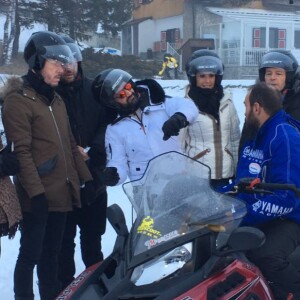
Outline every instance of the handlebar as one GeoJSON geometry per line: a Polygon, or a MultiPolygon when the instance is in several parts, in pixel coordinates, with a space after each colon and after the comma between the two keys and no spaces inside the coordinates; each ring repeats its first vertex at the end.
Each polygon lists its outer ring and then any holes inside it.
{"type": "Polygon", "coordinates": [[[235,189],[234,193],[238,193],[242,192],[247,193],[263,193],[267,194],[269,193],[273,193],[272,190],[289,190],[293,192],[297,196],[295,197],[300,197],[300,189],[294,184],[269,183],[262,183],[259,178],[242,178],[238,184],[234,187],[235,189]]]}

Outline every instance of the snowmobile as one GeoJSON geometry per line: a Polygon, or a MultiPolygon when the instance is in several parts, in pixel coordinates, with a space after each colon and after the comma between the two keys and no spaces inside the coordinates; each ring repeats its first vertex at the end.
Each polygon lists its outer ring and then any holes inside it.
{"type": "MultiPolygon", "coordinates": [[[[256,228],[238,226],[246,212],[246,206],[243,202],[231,196],[215,192],[210,185],[210,171],[209,167],[191,158],[176,152],[171,152],[158,156],[150,161],[142,179],[123,184],[123,189],[135,209],[136,217],[129,233],[127,228],[124,214],[118,205],[114,204],[108,208],[107,216],[117,235],[113,251],[103,262],[92,266],[81,273],[56,299],[61,300],[76,300],[121,299],[166,300],[170,299],[181,300],[234,300],[272,300],[274,297],[259,269],[246,258],[244,252],[258,247],[263,244],[265,238],[263,233],[256,228]]],[[[239,188],[254,189],[254,185],[246,181],[239,188]]]]}

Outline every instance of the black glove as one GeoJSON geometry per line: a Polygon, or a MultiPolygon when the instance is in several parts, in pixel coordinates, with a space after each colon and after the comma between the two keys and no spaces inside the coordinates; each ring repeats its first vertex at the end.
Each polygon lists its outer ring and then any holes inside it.
{"type": "Polygon", "coordinates": [[[82,206],[88,206],[92,204],[95,201],[96,197],[96,189],[95,182],[93,181],[87,181],[89,182],[85,182],[84,187],[81,188],[81,202],[82,206]]]}
{"type": "Polygon", "coordinates": [[[45,195],[46,194],[40,194],[31,198],[31,211],[34,216],[36,219],[44,221],[48,214],[48,201],[45,195]]]}
{"type": "Polygon", "coordinates": [[[177,112],[172,116],[163,124],[162,129],[162,130],[164,134],[163,140],[168,140],[171,136],[175,136],[179,135],[180,128],[181,129],[185,127],[189,124],[185,115],[179,112],[177,112]]]}
{"type": "Polygon", "coordinates": [[[0,176],[9,176],[16,175],[19,171],[19,163],[14,152],[11,151],[11,147],[12,145],[10,142],[0,153],[0,176]]]}
{"type": "Polygon", "coordinates": [[[88,154],[90,158],[92,164],[94,164],[98,166],[105,166],[106,162],[106,154],[104,145],[102,148],[99,146],[92,146],[88,152],[88,154]]]}
{"type": "Polygon", "coordinates": [[[116,167],[106,167],[102,172],[101,176],[101,180],[103,184],[103,185],[110,186],[114,186],[119,182],[120,178],[116,167]]]}

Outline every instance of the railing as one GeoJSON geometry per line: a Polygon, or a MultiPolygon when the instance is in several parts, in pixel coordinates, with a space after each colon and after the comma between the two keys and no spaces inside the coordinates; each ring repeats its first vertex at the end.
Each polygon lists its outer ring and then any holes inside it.
{"type": "Polygon", "coordinates": [[[260,62],[262,57],[269,49],[263,48],[244,48],[243,50],[243,54],[242,65],[247,66],[258,66],[260,62]]]}
{"type": "Polygon", "coordinates": [[[178,64],[178,69],[181,73],[182,71],[182,55],[181,55],[171,46],[173,45],[167,42],[167,53],[169,53],[177,60],[178,64]]]}
{"type": "Polygon", "coordinates": [[[263,55],[270,49],[264,48],[245,48],[241,49],[236,47],[235,48],[231,48],[219,49],[219,54],[222,59],[223,63],[226,65],[249,66],[258,66],[259,63],[263,55]]]}

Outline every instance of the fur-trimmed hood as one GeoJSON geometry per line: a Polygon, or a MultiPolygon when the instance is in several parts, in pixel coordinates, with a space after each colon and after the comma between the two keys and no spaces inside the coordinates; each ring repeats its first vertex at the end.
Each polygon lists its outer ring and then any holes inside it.
{"type": "Polygon", "coordinates": [[[24,82],[22,78],[23,77],[16,76],[13,76],[9,77],[5,83],[5,84],[0,90],[0,105],[2,105],[5,98],[10,94],[22,89],[24,82]]]}
{"type": "Polygon", "coordinates": [[[149,99],[152,104],[158,104],[164,102],[166,96],[164,90],[161,86],[156,80],[152,79],[143,79],[145,80],[140,80],[135,82],[137,88],[144,88],[148,89],[148,91],[150,99],[149,99]]]}

